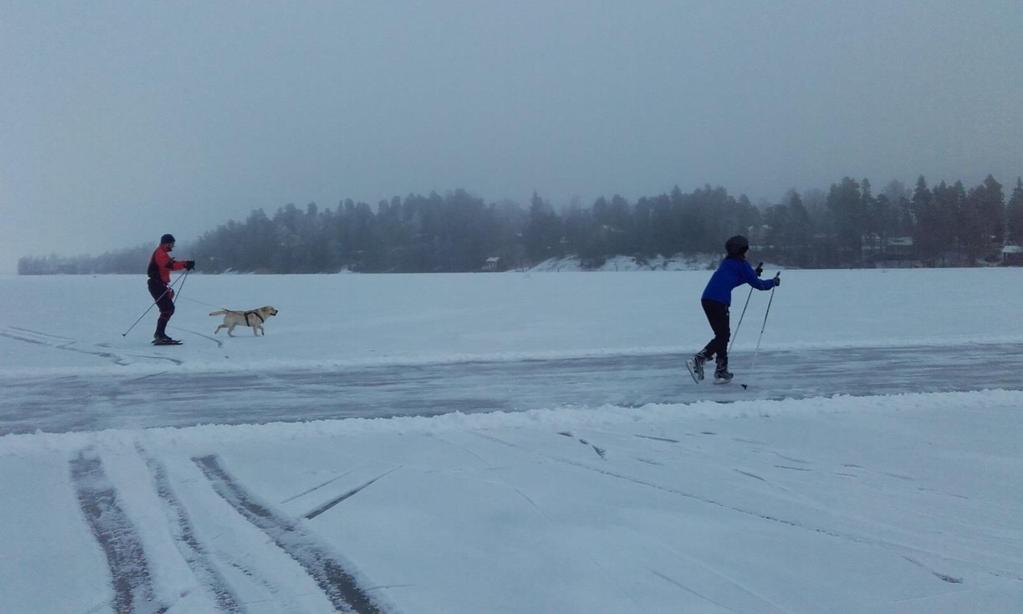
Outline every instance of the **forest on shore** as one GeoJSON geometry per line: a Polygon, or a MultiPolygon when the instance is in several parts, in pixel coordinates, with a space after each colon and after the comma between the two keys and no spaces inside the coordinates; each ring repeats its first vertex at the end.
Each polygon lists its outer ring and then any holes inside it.
{"type": "MultiPolygon", "coordinates": [[[[620,196],[599,197],[589,207],[577,202],[556,208],[535,192],[527,206],[512,202],[489,202],[460,188],[444,194],[396,196],[373,205],[345,199],[332,208],[286,204],[270,215],[258,208],[241,221],[230,220],[175,250],[196,259],[198,271],[213,273],[458,272],[525,269],[551,258],[577,256],[585,268],[596,268],[612,256],[633,256],[639,261],[659,256],[722,252],[724,239],[735,234],[748,235],[759,258],[792,267],[823,268],[894,266],[975,266],[1003,264],[1003,246],[1023,244],[1023,182],[1019,177],[1009,194],[990,174],[982,183],[968,188],[960,181],[930,186],[922,175],[912,188],[893,180],[876,193],[869,181],[846,177],[824,190],[791,191],[778,203],[753,205],[745,195],[733,196],[724,188],[707,186],[685,193],[676,187],[672,192],[630,201],[620,196]]],[[[19,275],[123,273],[143,273],[155,244],[122,248],[95,256],[25,256],[18,260],[19,275]]]]}

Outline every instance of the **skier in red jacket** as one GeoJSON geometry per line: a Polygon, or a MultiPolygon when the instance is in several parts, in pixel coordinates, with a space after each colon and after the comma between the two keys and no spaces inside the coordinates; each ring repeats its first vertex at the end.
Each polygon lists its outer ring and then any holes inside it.
{"type": "Polygon", "coordinates": [[[175,310],[173,299],[174,291],[169,287],[170,279],[170,272],[174,270],[193,270],[195,265],[194,260],[177,261],[169,254],[174,249],[175,239],[172,234],[163,234],[160,240],[160,244],[152,254],[148,267],[148,289],[159,309],[159,315],[153,341],[157,345],[179,344],[180,342],[169,337],[165,331],[168,322],[175,310]]]}

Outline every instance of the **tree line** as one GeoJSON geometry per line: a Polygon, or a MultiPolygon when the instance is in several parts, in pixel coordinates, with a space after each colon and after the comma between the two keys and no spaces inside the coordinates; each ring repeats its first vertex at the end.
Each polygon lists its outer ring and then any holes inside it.
{"type": "MultiPolygon", "coordinates": [[[[969,190],[959,181],[929,186],[922,176],[912,189],[894,180],[876,194],[869,181],[845,177],[826,191],[788,192],[780,203],[753,205],[745,195],[732,196],[722,187],[706,186],[684,194],[677,186],[671,192],[630,201],[620,196],[600,197],[587,207],[577,202],[557,209],[535,192],[527,208],[512,202],[489,203],[463,190],[382,200],[375,207],[348,199],[333,208],[282,206],[270,217],[261,209],[253,210],[244,221],[231,220],[176,251],[189,254],[202,272],[310,273],[359,272],[454,272],[527,268],[550,258],[577,256],[585,266],[596,267],[612,256],[626,255],[641,261],[658,256],[721,252],[724,238],[737,233],[749,236],[759,258],[788,266],[814,268],[882,266],[973,266],[997,263],[1004,243],[1023,244],[1023,182],[1018,177],[1009,197],[991,175],[969,190]]],[[[22,257],[18,263],[19,274],[138,273],[145,270],[153,244],[112,251],[96,257],[22,257]]]]}

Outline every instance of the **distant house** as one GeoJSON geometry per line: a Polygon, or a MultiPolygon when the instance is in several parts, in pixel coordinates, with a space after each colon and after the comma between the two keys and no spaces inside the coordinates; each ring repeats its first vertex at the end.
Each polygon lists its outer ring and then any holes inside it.
{"type": "Polygon", "coordinates": [[[863,255],[865,260],[872,263],[876,268],[901,268],[919,266],[919,262],[916,258],[912,236],[889,237],[882,240],[878,235],[869,235],[872,240],[863,244],[863,255]]]}
{"type": "Polygon", "coordinates": [[[487,258],[481,270],[485,272],[495,272],[499,270],[500,262],[500,257],[493,256],[487,258]]]}
{"type": "Polygon", "coordinates": [[[1023,266],[1023,247],[1015,244],[1007,243],[1001,248],[1002,265],[1007,266],[1023,266]]]}

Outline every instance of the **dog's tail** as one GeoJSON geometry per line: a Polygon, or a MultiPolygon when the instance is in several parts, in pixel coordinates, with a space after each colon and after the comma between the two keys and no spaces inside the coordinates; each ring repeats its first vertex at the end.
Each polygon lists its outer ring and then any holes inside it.
{"type": "Polygon", "coordinates": [[[225,310],[221,310],[212,312],[209,313],[210,316],[220,315],[224,315],[228,312],[225,308],[225,310]]]}

